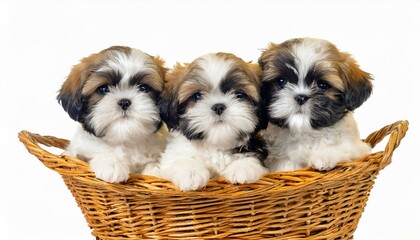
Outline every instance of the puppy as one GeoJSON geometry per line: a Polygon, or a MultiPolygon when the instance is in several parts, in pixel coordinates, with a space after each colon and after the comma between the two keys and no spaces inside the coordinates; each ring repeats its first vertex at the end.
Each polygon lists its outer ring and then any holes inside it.
{"type": "Polygon", "coordinates": [[[370,74],[361,70],[350,54],[338,50],[335,45],[325,40],[309,38],[299,38],[286,41],[280,44],[271,44],[262,53],[259,62],[263,70],[263,93],[267,116],[269,123],[265,136],[268,143],[269,155],[265,163],[271,171],[290,171],[309,166],[319,170],[329,170],[335,167],[339,162],[352,160],[370,152],[370,146],[360,140],[358,129],[352,112],[368,99],[372,90],[372,78],[370,74]]]}
{"type": "Polygon", "coordinates": [[[139,50],[123,46],[113,46],[82,59],[79,64],[74,66],[61,88],[57,97],[59,102],[72,119],[80,123],[78,128],[65,153],[79,158],[89,162],[90,166],[96,177],[109,182],[119,182],[126,181],[131,173],[140,173],[146,169],[154,169],[159,154],[163,151],[165,144],[164,138],[157,133],[162,124],[157,103],[163,89],[165,72],[164,63],[160,58],[151,56],[139,50]]]}
{"type": "Polygon", "coordinates": [[[178,64],[167,74],[167,80],[160,104],[162,118],[171,131],[167,147],[162,156],[160,164],[160,173],[162,177],[170,180],[183,191],[195,190],[205,187],[210,178],[222,176],[232,183],[251,183],[257,181],[267,170],[262,164],[261,160],[267,155],[264,142],[256,136],[259,126],[260,105],[261,71],[257,64],[247,63],[232,54],[221,53],[212,53],[199,57],[190,64],[178,64]]]}

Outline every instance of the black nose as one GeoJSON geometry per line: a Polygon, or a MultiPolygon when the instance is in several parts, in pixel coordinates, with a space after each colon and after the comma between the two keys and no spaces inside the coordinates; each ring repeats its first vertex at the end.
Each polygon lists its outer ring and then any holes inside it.
{"type": "Polygon", "coordinates": [[[118,104],[123,110],[127,110],[130,105],[131,105],[131,101],[128,99],[122,99],[120,100],[119,100],[118,104]]]}
{"type": "Polygon", "coordinates": [[[223,113],[226,108],[227,107],[223,104],[217,104],[213,105],[211,109],[216,112],[217,115],[221,115],[223,113]]]}
{"type": "Polygon", "coordinates": [[[304,95],[297,95],[296,97],[295,95],[295,100],[297,101],[299,105],[303,105],[309,98],[308,96],[304,95]]]}

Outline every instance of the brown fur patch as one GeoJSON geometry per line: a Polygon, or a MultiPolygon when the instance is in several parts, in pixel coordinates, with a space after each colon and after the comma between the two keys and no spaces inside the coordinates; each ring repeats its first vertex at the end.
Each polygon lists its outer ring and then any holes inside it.
{"type": "Polygon", "coordinates": [[[88,57],[81,59],[79,64],[75,65],[72,69],[70,73],[65,81],[62,86],[61,91],[64,92],[70,93],[73,99],[76,99],[77,95],[80,90],[84,85],[90,74],[93,66],[100,63],[102,57],[102,53],[96,53],[98,54],[93,54],[88,57]]]}
{"type": "Polygon", "coordinates": [[[159,70],[159,72],[161,79],[164,79],[168,70],[169,69],[165,67],[165,61],[159,56],[151,56],[149,55],[152,59],[158,68],[159,70]]]}
{"type": "Polygon", "coordinates": [[[168,99],[170,99],[172,95],[173,96],[177,96],[178,94],[178,90],[182,81],[188,66],[188,64],[184,64],[176,63],[176,64],[171,70],[170,69],[166,75],[163,94],[163,98],[168,99]]]}
{"type": "Polygon", "coordinates": [[[344,52],[340,52],[338,57],[339,61],[336,62],[336,66],[338,70],[340,77],[345,81],[347,86],[352,89],[356,89],[363,85],[367,84],[372,87],[371,81],[373,80],[371,74],[366,72],[361,69],[355,60],[350,54],[344,52]]]}

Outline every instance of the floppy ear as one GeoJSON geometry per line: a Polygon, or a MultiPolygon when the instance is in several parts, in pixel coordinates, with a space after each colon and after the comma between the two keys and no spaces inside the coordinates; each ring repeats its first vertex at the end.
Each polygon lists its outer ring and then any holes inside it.
{"type": "Polygon", "coordinates": [[[344,97],[345,105],[348,110],[352,111],[361,106],[370,96],[373,88],[372,83],[373,78],[370,74],[361,70],[359,66],[349,53],[340,53],[343,60],[339,64],[339,68],[340,76],[343,80],[345,85],[345,90],[344,97]]]}
{"type": "Polygon", "coordinates": [[[262,50],[261,56],[259,57],[258,62],[258,63],[262,70],[264,70],[264,68],[267,63],[272,57],[275,51],[274,50],[275,48],[279,48],[279,45],[274,43],[270,42],[266,48],[262,50]]]}
{"type": "Polygon", "coordinates": [[[169,129],[177,129],[179,121],[178,106],[179,104],[178,100],[178,96],[179,86],[183,76],[184,76],[186,67],[181,65],[182,64],[177,63],[174,67],[166,76],[164,87],[161,97],[158,104],[159,106],[161,119],[164,121],[169,129]]]}
{"type": "Polygon", "coordinates": [[[261,67],[257,64],[256,63],[248,62],[247,64],[248,68],[252,73],[255,76],[253,76],[256,80],[257,82],[261,83],[261,79],[262,73],[261,67]]]}
{"type": "Polygon", "coordinates": [[[89,71],[88,69],[93,61],[99,54],[92,54],[91,56],[81,59],[80,63],[74,66],[61,87],[57,99],[63,108],[69,115],[73,120],[83,123],[87,104],[86,99],[83,98],[82,94],[82,90],[86,81],[89,76],[89,71]]]}
{"type": "Polygon", "coordinates": [[[160,112],[160,115],[163,122],[167,125],[168,129],[176,129],[178,125],[178,120],[177,107],[178,109],[177,97],[173,94],[168,89],[164,89],[164,90],[158,103],[160,112]]]}
{"type": "MultiPolygon", "coordinates": [[[[269,96],[270,92],[268,89],[271,86],[268,86],[267,82],[262,81],[261,89],[260,95],[261,93],[260,110],[260,116],[261,114],[260,121],[260,128],[262,129],[266,129],[268,125],[269,119],[267,106],[268,106],[270,98],[269,96]]],[[[266,64],[266,55],[267,49],[264,49],[262,53],[258,60],[259,65],[262,70],[261,80],[262,79],[263,81],[264,72],[264,68],[266,64]]],[[[270,43],[268,47],[268,48],[272,46],[274,44],[270,43]]]]}
{"type": "Polygon", "coordinates": [[[158,68],[160,72],[160,76],[161,74],[162,79],[165,79],[166,74],[168,70],[164,65],[165,65],[165,61],[159,56],[155,56],[147,55],[152,58],[152,59],[158,67],[158,68]]]}
{"type": "Polygon", "coordinates": [[[274,53],[273,49],[277,46],[273,43],[269,43],[266,49],[263,50],[259,59],[258,58],[258,63],[262,69],[262,73],[261,80],[262,78],[261,95],[261,129],[266,129],[270,118],[268,114],[268,104],[270,104],[271,98],[271,88],[272,86],[270,82],[265,81],[263,80],[269,76],[272,71],[273,70],[266,67],[267,63],[274,53]]]}
{"type": "Polygon", "coordinates": [[[82,91],[83,85],[87,76],[86,69],[87,65],[84,61],[73,67],[70,73],[65,81],[62,86],[57,97],[58,102],[62,105],[63,108],[69,115],[73,120],[83,123],[84,119],[85,103],[82,97],[82,91]]]}
{"type": "Polygon", "coordinates": [[[260,89],[261,99],[259,105],[259,116],[260,120],[259,125],[259,129],[266,129],[268,125],[269,120],[268,109],[268,105],[270,100],[270,96],[269,95],[271,92],[269,88],[273,87],[272,86],[266,83],[263,83],[260,89]]]}
{"type": "Polygon", "coordinates": [[[248,62],[250,63],[247,63],[249,69],[252,73],[255,79],[256,85],[259,87],[258,92],[260,96],[260,99],[258,103],[256,103],[257,111],[257,115],[259,119],[259,120],[258,124],[256,128],[256,132],[267,127],[268,121],[267,112],[266,114],[265,108],[264,93],[262,85],[262,71],[260,65],[254,63],[248,62]]]}

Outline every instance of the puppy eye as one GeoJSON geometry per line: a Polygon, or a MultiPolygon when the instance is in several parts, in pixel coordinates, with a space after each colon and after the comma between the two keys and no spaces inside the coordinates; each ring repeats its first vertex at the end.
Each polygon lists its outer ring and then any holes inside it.
{"type": "Polygon", "coordinates": [[[150,86],[146,84],[140,84],[139,87],[139,91],[144,93],[148,93],[150,90],[150,86]]]}
{"type": "Polygon", "coordinates": [[[318,80],[317,82],[317,86],[322,90],[325,91],[331,88],[331,85],[326,82],[327,81],[322,80],[318,80]]]}
{"type": "Polygon", "coordinates": [[[287,80],[284,78],[281,77],[276,79],[276,83],[278,84],[280,88],[285,88],[283,87],[287,84],[287,80]]]}
{"type": "Polygon", "coordinates": [[[98,86],[97,92],[100,94],[104,95],[109,92],[109,86],[107,85],[103,85],[99,87],[98,86]]]}
{"type": "Polygon", "coordinates": [[[193,94],[193,98],[195,102],[197,102],[201,100],[202,100],[202,96],[201,92],[197,92],[193,94]]]}
{"type": "Polygon", "coordinates": [[[236,92],[235,95],[237,99],[244,99],[246,96],[246,94],[242,92],[236,92]]]}

